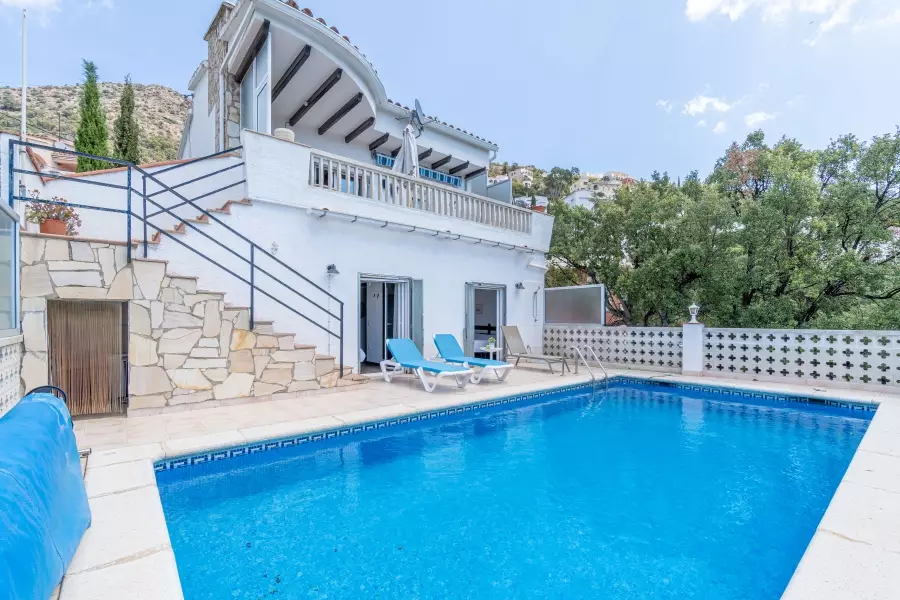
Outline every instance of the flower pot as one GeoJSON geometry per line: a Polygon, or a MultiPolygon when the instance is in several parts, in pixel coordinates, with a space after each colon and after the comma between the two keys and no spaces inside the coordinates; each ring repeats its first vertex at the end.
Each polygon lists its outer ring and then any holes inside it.
{"type": "Polygon", "coordinates": [[[66,235],[66,229],[67,227],[66,222],[56,219],[46,219],[40,223],[40,233],[58,235],[66,235]]]}

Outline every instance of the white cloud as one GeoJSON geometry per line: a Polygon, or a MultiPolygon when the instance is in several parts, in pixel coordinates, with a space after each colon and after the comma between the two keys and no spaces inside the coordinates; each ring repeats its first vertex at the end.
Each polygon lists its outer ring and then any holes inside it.
{"type": "Polygon", "coordinates": [[[894,11],[874,18],[865,17],[856,22],[853,27],[853,33],[860,33],[872,30],[885,28],[891,26],[900,25],[900,8],[894,11]]]}
{"type": "Polygon", "coordinates": [[[744,119],[746,126],[752,129],[757,127],[765,122],[776,118],[778,114],[759,111],[745,115],[744,119]]]}
{"type": "Polygon", "coordinates": [[[853,8],[861,0],[686,0],[685,13],[689,21],[699,21],[714,15],[725,15],[733,22],[748,14],[758,12],[762,21],[785,21],[792,17],[802,18],[812,24],[819,21],[813,38],[805,42],[812,46],[827,32],[850,21],[853,8]]]}
{"type": "Polygon", "coordinates": [[[709,97],[701,94],[688,101],[685,105],[682,113],[689,116],[694,116],[705,113],[709,110],[720,112],[728,112],[734,105],[729,103],[722,99],[714,97],[709,97]]]}
{"type": "Polygon", "coordinates": [[[670,113],[672,109],[672,105],[670,101],[666,100],[659,100],[654,104],[665,112],[670,113]]]}
{"type": "Polygon", "coordinates": [[[707,126],[707,122],[705,120],[701,119],[702,120],[697,121],[696,126],[697,127],[701,128],[705,128],[707,126]]]}
{"type": "Polygon", "coordinates": [[[59,0],[0,0],[0,5],[18,8],[33,9],[49,9],[56,8],[59,3],[59,0]]]}
{"type": "Polygon", "coordinates": [[[725,122],[723,121],[719,121],[712,130],[714,134],[722,134],[726,132],[727,130],[727,126],[725,122]]]}

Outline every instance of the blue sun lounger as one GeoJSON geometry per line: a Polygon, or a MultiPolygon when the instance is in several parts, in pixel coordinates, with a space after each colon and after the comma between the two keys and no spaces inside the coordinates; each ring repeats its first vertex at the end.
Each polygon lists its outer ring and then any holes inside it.
{"type": "Polygon", "coordinates": [[[473,369],[449,364],[427,361],[412,341],[407,338],[387,339],[387,347],[393,355],[393,360],[383,360],[380,364],[385,381],[390,382],[393,376],[404,368],[412,370],[422,383],[427,392],[433,392],[439,379],[445,377],[453,377],[460,388],[464,388],[474,374],[473,369]],[[425,372],[430,372],[433,376],[431,381],[426,380],[425,372]]]}
{"type": "Polygon", "coordinates": [[[511,364],[501,361],[471,357],[467,357],[455,337],[451,334],[435,334],[434,341],[439,353],[444,360],[450,363],[459,363],[466,367],[476,367],[481,368],[481,372],[472,375],[472,383],[477,385],[488,372],[493,372],[499,381],[503,382],[513,368],[511,364]]]}

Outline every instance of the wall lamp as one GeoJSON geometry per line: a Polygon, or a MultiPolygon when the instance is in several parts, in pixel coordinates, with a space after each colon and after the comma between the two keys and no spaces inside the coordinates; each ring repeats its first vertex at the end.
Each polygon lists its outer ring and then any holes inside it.
{"type": "Polygon", "coordinates": [[[328,264],[326,270],[326,274],[329,276],[334,276],[339,274],[339,270],[337,268],[335,264],[328,264]]]}

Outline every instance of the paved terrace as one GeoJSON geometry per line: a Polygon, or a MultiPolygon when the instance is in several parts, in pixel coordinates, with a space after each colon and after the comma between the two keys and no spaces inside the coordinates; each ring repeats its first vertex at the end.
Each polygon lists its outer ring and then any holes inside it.
{"type": "MultiPolygon", "coordinates": [[[[361,423],[588,381],[588,373],[551,375],[545,369],[519,368],[513,371],[505,383],[483,381],[464,390],[443,383],[430,395],[410,376],[397,376],[391,385],[379,380],[347,392],[341,387],[288,400],[265,401],[132,418],[117,417],[75,421],[79,449],[93,449],[87,464],[86,483],[93,519],[64,580],[60,600],[98,600],[108,598],[138,598],[142,600],[171,600],[183,597],[152,468],[153,461],[167,457],[361,423]]],[[[900,589],[900,396],[875,392],[697,377],[632,370],[611,370],[610,375],[626,375],[672,381],[876,403],[880,406],[784,596],[786,600],[869,599],[894,599],[900,589]]]]}

